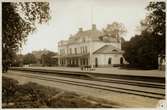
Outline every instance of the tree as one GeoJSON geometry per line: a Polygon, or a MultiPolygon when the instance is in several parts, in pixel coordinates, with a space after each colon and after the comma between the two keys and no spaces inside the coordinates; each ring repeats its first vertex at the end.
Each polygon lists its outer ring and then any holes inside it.
{"type": "Polygon", "coordinates": [[[121,42],[121,49],[123,49],[126,42],[126,40],[122,37],[120,38],[121,42]]]}
{"type": "Polygon", "coordinates": [[[136,35],[129,41],[124,43],[123,50],[125,50],[124,56],[127,61],[132,65],[146,67],[153,68],[157,68],[158,66],[158,55],[161,54],[165,54],[165,15],[166,17],[165,8],[165,2],[150,2],[146,9],[150,12],[149,13],[146,17],[141,23],[141,33],[140,35],[136,35]]]}
{"type": "Polygon", "coordinates": [[[125,32],[126,32],[126,28],[125,27],[122,23],[114,22],[112,24],[107,26],[107,27],[104,31],[104,33],[108,36],[113,37],[118,39],[116,40],[120,40],[120,39],[125,32]]]}
{"type": "Polygon", "coordinates": [[[57,54],[53,52],[49,52],[45,54],[44,53],[41,57],[43,67],[44,66],[52,66],[54,64],[53,59],[52,57],[56,55],[57,54]]]}
{"type": "Polygon", "coordinates": [[[156,46],[157,47],[155,51],[158,53],[156,54],[165,54],[165,42],[166,26],[165,28],[166,20],[166,9],[165,11],[166,7],[164,6],[166,6],[165,2],[150,2],[150,3],[146,8],[149,12],[150,13],[146,16],[145,21],[144,19],[141,23],[141,26],[143,30],[142,29],[142,33],[146,31],[151,33],[153,35],[150,35],[154,38],[154,42],[156,46]]]}
{"type": "Polygon", "coordinates": [[[16,55],[16,53],[22,45],[22,44],[26,39],[27,36],[36,29],[36,26],[34,26],[38,23],[41,23],[46,22],[49,18],[49,3],[45,2],[28,2],[22,3],[24,2],[16,3],[18,2],[13,3],[7,2],[3,2],[2,5],[2,61],[3,71],[4,73],[14,60],[16,55]],[[20,14],[21,13],[23,14],[20,14]]]}
{"type": "Polygon", "coordinates": [[[130,41],[125,42],[123,48],[123,50],[126,52],[123,54],[125,59],[132,65],[136,67],[153,68],[157,68],[157,61],[156,57],[157,59],[154,49],[155,49],[155,45],[153,45],[153,41],[154,41],[153,37],[149,37],[151,36],[150,33],[146,33],[141,35],[136,35],[130,39],[130,41]]]}
{"type": "Polygon", "coordinates": [[[29,53],[27,54],[23,57],[23,64],[33,64],[37,63],[37,59],[33,54],[29,53]]]}
{"type": "Polygon", "coordinates": [[[24,55],[20,54],[17,54],[15,57],[15,59],[11,66],[18,67],[22,67],[23,65],[23,59],[24,55]]]}

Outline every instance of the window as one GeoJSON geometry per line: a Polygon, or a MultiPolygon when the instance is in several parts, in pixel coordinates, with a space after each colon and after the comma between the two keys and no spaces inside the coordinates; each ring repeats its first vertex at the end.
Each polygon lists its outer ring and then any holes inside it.
{"type": "Polygon", "coordinates": [[[80,52],[82,55],[82,47],[80,47],[80,52]]]}
{"type": "Polygon", "coordinates": [[[83,53],[85,53],[85,51],[84,47],[82,47],[83,49],[83,53]]]}
{"type": "Polygon", "coordinates": [[[70,47],[70,54],[72,54],[72,49],[70,47]]]}
{"type": "Polygon", "coordinates": [[[67,52],[69,55],[70,53],[70,51],[68,47],[67,52]]]}
{"type": "Polygon", "coordinates": [[[87,46],[85,46],[85,53],[87,53],[87,46]]]}
{"type": "Polygon", "coordinates": [[[63,55],[64,49],[60,49],[60,55],[63,55]]]}
{"type": "Polygon", "coordinates": [[[77,54],[77,48],[75,48],[75,54],[77,54]]]}
{"type": "Polygon", "coordinates": [[[120,64],[123,64],[123,57],[121,57],[120,60],[120,64]]]}
{"type": "Polygon", "coordinates": [[[63,55],[65,52],[65,50],[63,48],[62,51],[63,55]]]}
{"type": "Polygon", "coordinates": [[[108,64],[112,64],[111,61],[112,63],[112,58],[109,58],[108,60],[108,64]]]}
{"type": "Polygon", "coordinates": [[[95,67],[98,67],[98,58],[96,56],[95,61],[95,67]]]}
{"type": "Polygon", "coordinates": [[[61,56],[61,49],[59,51],[61,56]]]}

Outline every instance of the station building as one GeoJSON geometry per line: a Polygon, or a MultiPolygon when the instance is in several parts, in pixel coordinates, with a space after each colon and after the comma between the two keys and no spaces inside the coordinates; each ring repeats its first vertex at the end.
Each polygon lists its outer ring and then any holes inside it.
{"type": "MultiPolygon", "coordinates": [[[[70,36],[68,40],[63,40],[58,42],[58,65],[61,66],[76,66],[90,65],[96,67],[100,67],[117,65],[122,64],[124,60],[122,55],[123,53],[123,51],[121,49],[121,42],[120,38],[116,37],[113,37],[109,34],[104,33],[104,29],[103,31],[101,31],[97,29],[95,24],[93,24],[91,29],[89,30],[84,30],[81,28],[79,28],[78,32],[75,34],[70,36]]],[[[107,27],[105,30],[105,31],[109,31],[110,27],[110,25],[107,25],[107,27]]]]}

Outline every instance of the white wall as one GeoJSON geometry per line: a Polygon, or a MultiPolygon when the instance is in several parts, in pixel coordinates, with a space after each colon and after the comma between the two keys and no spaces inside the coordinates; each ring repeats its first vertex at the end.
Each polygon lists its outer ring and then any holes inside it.
{"type": "Polygon", "coordinates": [[[99,58],[98,59],[98,65],[104,65],[102,66],[108,65],[108,60],[111,56],[112,60],[112,62],[110,63],[115,64],[120,64],[120,59],[122,56],[122,54],[99,54],[93,55],[93,51],[94,52],[99,49],[105,45],[112,45],[120,49],[121,49],[121,44],[119,43],[106,43],[97,41],[95,42],[89,42],[77,43],[68,45],[64,45],[60,46],[59,44],[59,56],[60,54],[60,50],[62,50],[63,49],[65,53],[62,53],[63,57],[64,55],[68,55],[70,54],[68,50],[70,50],[71,47],[72,50],[72,54],[75,54],[75,47],[77,50],[77,54],[81,54],[81,47],[87,47],[87,52],[88,54],[91,50],[92,55],[91,53],[91,58],[89,62],[92,62],[93,65],[95,65],[95,57],[99,58]]]}
{"type": "MultiPolygon", "coordinates": [[[[65,55],[69,54],[68,53],[68,49],[72,48],[70,49],[72,49],[72,54],[75,54],[75,47],[77,49],[77,53],[81,54],[81,47],[87,47],[87,52],[88,54],[91,50],[91,54],[92,53],[105,45],[111,45],[111,43],[107,43],[101,42],[92,42],[88,43],[90,42],[87,42],[83,43],[78,43],[67,45],[59,46],[58,48],[59,52],[58,50],[59,54],[60,54],[60,50],[64,50],[66,52],[62,54],[65,55]]],[[[116,46],[119,44],[116,44],[112,43],[115,47],[116,46]]]]}
{"type": "Polygon", "coordinates": [[[107,66],[108,65],[108,61],[110,57],[112,60],[111,61],[111,65],[116,64],[120,64],[120,59],[122,56],[122,54],[96,54],[92,56],[94,57],[92,58],[93,60],[93,65],[95,65],[95,58],[98,58],[98,66],[107,66]]]}

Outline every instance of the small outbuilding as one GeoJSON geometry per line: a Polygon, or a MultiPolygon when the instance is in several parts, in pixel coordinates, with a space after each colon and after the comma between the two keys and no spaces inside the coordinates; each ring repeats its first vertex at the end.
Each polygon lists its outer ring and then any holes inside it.
{"type": "Polygon", "coordinates": [[[102,47],[93,53],[94,62],[93,60],[95,67],[113,66],[115,66],[120,65],[124,63],[123,52],[122,50],[111,45],[106,45],[102,47]]]}

